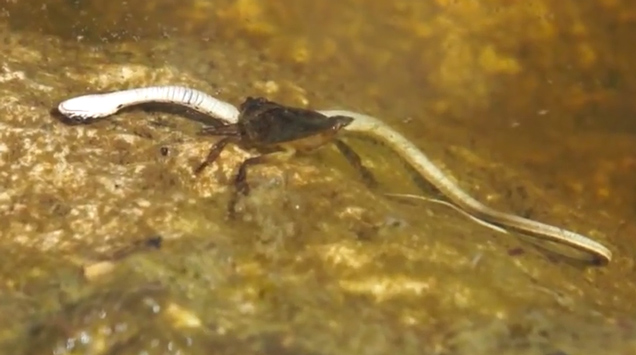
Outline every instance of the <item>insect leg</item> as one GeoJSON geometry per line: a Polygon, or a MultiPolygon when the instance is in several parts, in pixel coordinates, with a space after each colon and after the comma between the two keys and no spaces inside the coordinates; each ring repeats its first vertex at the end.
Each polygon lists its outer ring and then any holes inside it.
{"type": "Polygon", "coordinates": [[[240,133],[238,129],[236,124],[224,124],[222,125],[212,125],[206,126],[200,129],[197,133],[199,135],[226,136],[238,136],[240,133]]]}
{"type": "Polygon", "coordinates": [[[207,166],[211,164],[216,160],[227,144],[238,141],[236,137],[227,137],[218,141],[211,147],[207,156],[205,160],[195,169],[194,173],[197,175],[201,173],[207,166]]]}
{"type": "Polygon", "coordinates": [[[249,194],[250,188],[247,179],[247,168],[252,166],[269,162],[273,160],[285,160],[292,156],[295,152],[295,150],[287,148],[286,150],[258,156],[246,159],[240,166],[234,180],[235,188],[234,192],[230,200],[228,208],[230,218],[233,218],[235,214],[235,206],[238,201],[239,195],[240,194],[245,196],[249,194]]]}
{"type": "Polygon", "coordinates": [[[338,149],[347,160],[349,164],[353,166],[360,175],[364,183],[368,186],[372,188],[376,187],[378,185],[377,181],[374,176],[368,168],[364,166],[359,155],[348,145],[342,141],[338,139],[334,139],[334,143],[338,149]]]}

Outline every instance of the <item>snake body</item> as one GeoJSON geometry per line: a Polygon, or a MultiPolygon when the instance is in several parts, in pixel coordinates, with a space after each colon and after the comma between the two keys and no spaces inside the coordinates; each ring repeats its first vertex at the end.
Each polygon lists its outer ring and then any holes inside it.
{"type": "Polygon", "coordinates": [[[451,201],[469,214],[479,219],[524,233],[549,241],[567,244],[572,247],[591,255],[594,262],[603,264],[609,262],[612,256],[611,251],[599,243],[577,233],[557,227],[493,209],[475,199],[460,188],[439,169],[429,158],[410,141],[383,122],[371,116],[344,110],[325,110],[320,112],[328,116],[339,115],[351,117],[355,119],[346,129],[372,134],[383,141],[414,167],[418,173],[447,197],[451,201]]]}
{"type": "MultiPolygon", "coordinates": [[[[419,149],[409,140],[379,119],[359,113],[345,110],[323,110],[317,111],[327,116],[341,115],[351,117],[355,120],[344,129],[369,135],[385,143],[416,169],[419,174],[447,197],[450,201],[475,218],[550,242],[565,245],[584,253],[586,260],[599,264],[607,264],[612,258],[612,252],[601,244],[580,234],[554,226],[496,210],[483,204],[464,191],[451,180],[419,149]]],[[[239,114],[237,107],[195,89],[178,86],[154,86],[106,93],[80,96],[61,102],[58,107],[59,112],[75,120],[85,120],[113,115],[124,107],[145,103],[164,102],[191,108],[229,123],[237,123],[239,114]]]]}

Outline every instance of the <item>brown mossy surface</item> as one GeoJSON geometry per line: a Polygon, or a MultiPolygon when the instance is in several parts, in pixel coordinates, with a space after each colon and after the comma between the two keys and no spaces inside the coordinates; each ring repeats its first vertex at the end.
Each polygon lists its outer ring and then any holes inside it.
{"type": "Polygon", "coordinates": [[[636,7],[617,0],[549,2],[405,1],[177,1],[158,0],[114,6],[112,1],[25,1],[1,3],[4,17],[0,24],[0,186],[0,350],[7,354],[596,354],[636,353],[634,318],[634,182],[636,139],[634,95],[636,80],[630,69],[636,57],[630,46],[636,7]],[[239,163],[252,154],[231,146],[201,177],[191,174],[216,138],[195,135],[202,123],[184,118],[188,114],[135,109],[89,124],[69,124],[50,112],[61,100],[76,95],[158,84],[189,85],[238,105],[245,96],[265,96],[281,103],[319,109],[342,108],[374,114],[401,131],[454,176],[461,186],[488,204],[587,234],[611,247],[616,257],[606,268],[590,268],[546,254],[512,235],[501,235],[441,206],[388,199],[382,191],[420,193],[393,153],[354,136],[347,139],[380,178],[381,191],[369,191],[330,145],[316,154],[250,170],[251,195],[240,200],[237,220],[225,218],[233,175],[239,163]],[[82,272],[97,264],[109,271],[87,279],[82,272]]]}

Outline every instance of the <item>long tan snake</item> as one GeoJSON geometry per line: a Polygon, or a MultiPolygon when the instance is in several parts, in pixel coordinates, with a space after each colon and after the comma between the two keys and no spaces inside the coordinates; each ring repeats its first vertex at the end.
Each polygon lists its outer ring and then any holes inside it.
{"type": "MultiPolygon", "coordinates": [[[[419,174],[441,192],[454,204],[470,215],[478,219],[550,242],[566,245],[588,255],[587,261],[605,265],[612,259],[612,252],[601,244],[580,234],[554,226],[496,210],[483,204],[465,192],[450,179],[419,149],[409,140],[382,121],[373,117],[359,113],[345,110],[320,110],[319,112],[327,116],[340,115],[354,117],[354,121],[344,129],[369,135],[385,143],[416,169],[419,174]]],[[[152,86],[106,93],[79,96],[61,102],[58,106],[60,113],[73,119],[82,121],[94,118],[105,117],[114,114],[125,107],[146,103],[163,102],[188,107],[232,124],[238,120],[238,111],[235,106],[198,90],[181,86],[152,86]]]]}

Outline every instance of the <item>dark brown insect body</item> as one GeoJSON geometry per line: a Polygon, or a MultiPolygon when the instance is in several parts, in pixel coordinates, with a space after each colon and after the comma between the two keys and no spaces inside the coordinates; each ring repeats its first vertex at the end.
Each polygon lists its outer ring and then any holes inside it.
{"type": "Polygon", "coordinates": [[[205,161],[194,172],[200,174],[207,166],[215,161],[227,144],[234,143],[248,149],[257,149],[262,155],[247,159],[241,164],[235,178],[236,191],[231,200],[229,208],[230,215],[234,215],[234,207],[237,201],[237,192],[246,195],[250,191],[246,180],[247,166],[261,164],[274,159],[286,159],[298,152],[311,152],[330,142],[334,143],[352,165],[357,168],[368,183],[375,184],[374,179],[362,164],[358,155],[347,145],[336,138],[337,133],[344,127],[352,122],[352,118],[344,116],[337,116],[329,117],[315,111],[299,108],[284,106],[263,98],[256,98],[248,97],[240,106],[240,114],[237,123],[218,127],[209,126],[202,129],[200,134],[226,136],[212,146],[205,161]]]}

